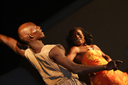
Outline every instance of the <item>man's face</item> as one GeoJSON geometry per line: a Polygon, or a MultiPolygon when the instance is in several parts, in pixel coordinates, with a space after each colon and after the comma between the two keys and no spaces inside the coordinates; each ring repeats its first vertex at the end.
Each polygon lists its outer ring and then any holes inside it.
{"type": "Polygon", "coordinates": [[[33,35],[35,39],[40,40],[41,38],[41,40],[45,37],[44,33],[43,33],[41,28],[40,27],[40,26],[35,25],[31,27],[30,31],[32,35],[33,35]]]}

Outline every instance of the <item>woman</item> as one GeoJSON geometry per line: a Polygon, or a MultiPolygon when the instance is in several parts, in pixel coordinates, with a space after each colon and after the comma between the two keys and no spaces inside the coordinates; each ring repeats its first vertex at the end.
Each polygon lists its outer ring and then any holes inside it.
{"type": "MultiPolygon", "coordinates": [[[[80,63],[86,65],[102,65],[107,63],[112,60],[109,56],[102,52],[100,48],[96,45],[91,43],[93,42],[92,39],[93,36],[82,28],[80,27],[76,27],[70,31],[67,37],[67,42],[70,47],[69,54],[67,56],[69,59],[78,63],[80,63]]],[[[128,74],[119,70],[113,71],[115,70],[111,70],[109,71],[103,71],[97,72],[93,74],[88,75],[90,76],[91,85],[128,85],[128,74]]]]}

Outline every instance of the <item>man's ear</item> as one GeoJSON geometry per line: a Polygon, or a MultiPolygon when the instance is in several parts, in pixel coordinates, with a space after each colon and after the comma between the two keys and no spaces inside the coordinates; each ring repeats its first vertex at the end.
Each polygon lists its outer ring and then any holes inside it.
{"type": "Polygon", "coordinates": [[[35,37],[31,34],[30,33],[29,38],[33,39],[35,37]]]}

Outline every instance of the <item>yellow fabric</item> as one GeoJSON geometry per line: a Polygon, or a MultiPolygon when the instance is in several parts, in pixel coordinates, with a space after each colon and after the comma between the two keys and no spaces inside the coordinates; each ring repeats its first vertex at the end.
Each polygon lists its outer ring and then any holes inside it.
{"type": "MultiPolygon", "coordinates": [[[[128,85],[128,74],[125,72],[123,72],[119,70],[113,71],[115,70],[108,70],[110,71],[105,70],[105,71],[96,72],[96,76],[90,76],[91,84],[92,85],[128,85]]],[[[88,50],[85,54],[83,58],[81,63],[85,65],[103,65],[108,63],[102,56],[102,52],[99,50],[88,50]]]]}

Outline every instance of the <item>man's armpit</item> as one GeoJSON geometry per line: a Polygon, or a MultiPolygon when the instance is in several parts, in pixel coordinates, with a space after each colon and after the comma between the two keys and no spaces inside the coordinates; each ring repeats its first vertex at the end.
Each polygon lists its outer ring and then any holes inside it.
{"type": "Polygon", "coordinates": [[[60,44],[57,44],[56,46],[65,51],[64,47],[60,44]]]}

